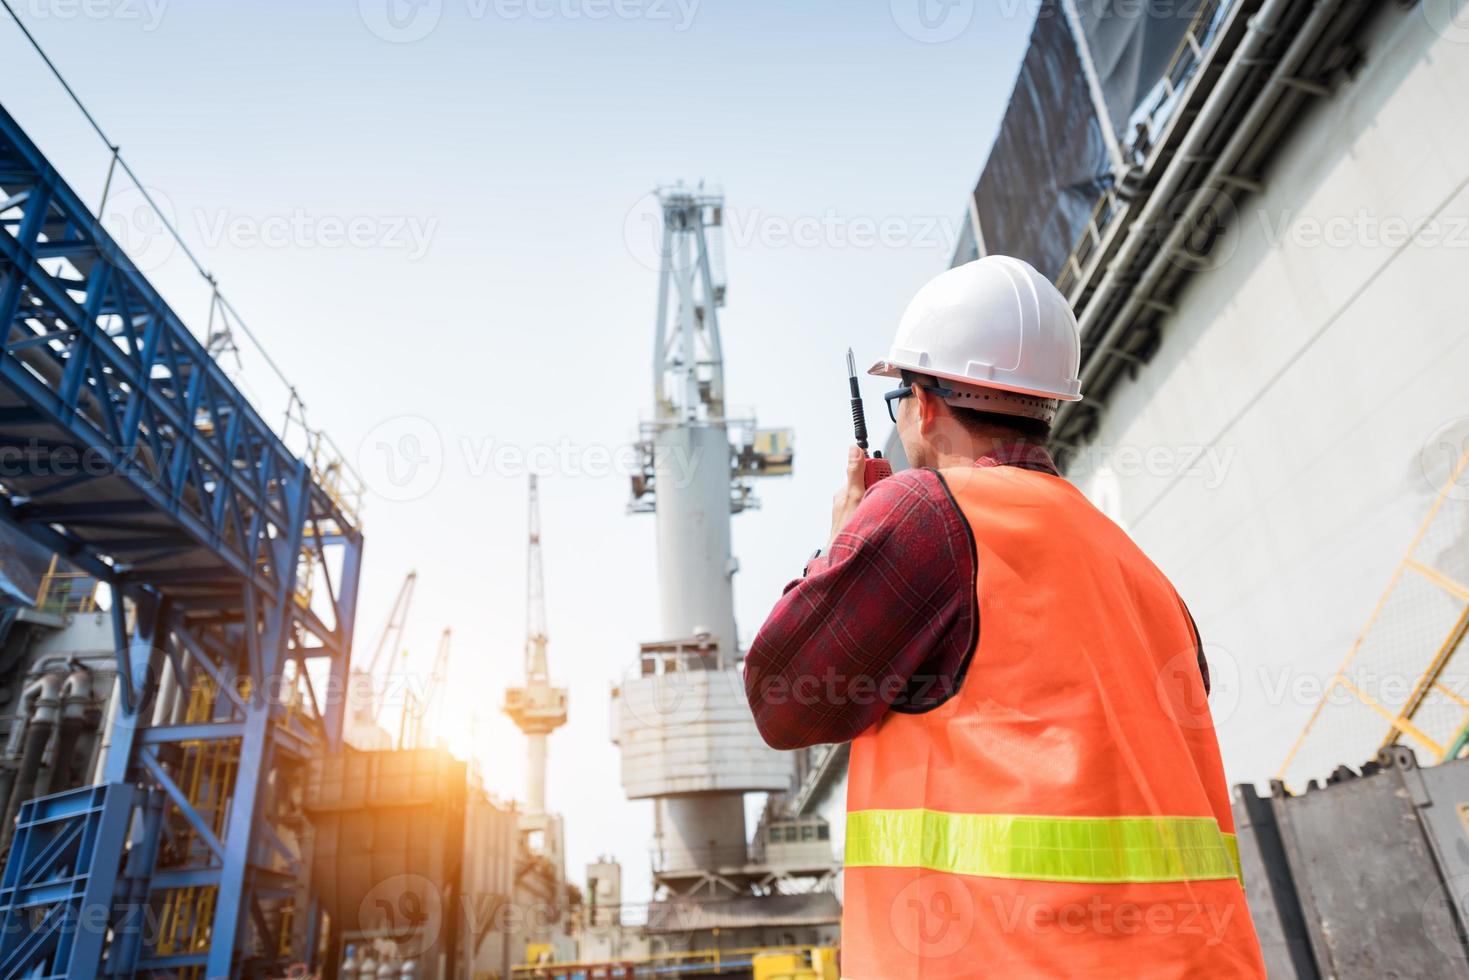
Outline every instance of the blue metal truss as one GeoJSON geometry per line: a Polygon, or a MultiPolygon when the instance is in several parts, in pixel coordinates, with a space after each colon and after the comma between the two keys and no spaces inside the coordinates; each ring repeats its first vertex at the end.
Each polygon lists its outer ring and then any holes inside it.
{"type": "MultiPolygon", "coordinates": [[[[0,113],[0,517],[112,587],[120,698],[101,790],[108,804],[126,798],[129,820],[98,823],[83,896],[111,896],[111,940],[70,944],[59,968],[59,945],[38,944],[9,976],[134,976],[201,966],[208,977],[234,976],[244,967],[307,959],[319,919],[309,886],[309,840],[291,792],[308,757],[340,743],[362,539],[350,506],[275,434],[9,115],[0,113]],[[202,776],[209,807],[200,806],[200,779],[179,783],[203,749],[220,744],[233,764],[202,776]],[[194,701],[188,724],[155,703],[161,684],[194,701]],[[192,906],[198,922],[178,917],[180,889],[213,889],[213,902],[192,906]],[[166,905],[187,928],[191,943],[155,934],[166,905]]],[[[41,895],[11,858],[0,900],[0,917],[41,895]]],[[[45,801],[59,812],[90,812],[95,786],[45,801]]]]}
{"type": "Polygon", "coordinates": [[[121,862],[128,823],[134,807],[135,791],[124,785],[101,785],[24,803],[20,810],[17,829],[0,886],[0,976],[42,979],[92,975],[86,971],[100,961],[107,915],[112,903],[112,874],[94,875],[94,868],[115,868],[121,862]],[[43,963],[48,972],[37,974],[34,970],[43,963]]]}

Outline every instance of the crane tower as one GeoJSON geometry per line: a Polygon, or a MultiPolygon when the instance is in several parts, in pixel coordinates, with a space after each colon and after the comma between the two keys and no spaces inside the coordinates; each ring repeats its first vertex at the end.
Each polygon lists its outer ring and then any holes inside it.
{"type": "Polygon", "coordinates": [[[655,513],[662,638],[641,645],[638,660],[614,693],[614,739],[620,747],[622,783],[629,798],[655,801],[654,879],[664,894],[745,892],[753,875],[746,835],[744,793],[788,790],[792,772],[791,758],[768,749],[760,739],[744,696],[732,593],[731,514],[757,505],[747,478],[791,472],[790,432],[757,430],[754,419],[731,417],[726,408],[719,312],[726,294],[718,240],[723,214],[723,195],[680,185],[658,191],[662,220],[657,323],[653,351],[654,414],[640,429],[641,471],[634,475],[630,511],[655,513]]]}
{"type": "Polygon", "coordinates": [[[526,736],[528,745],[527,789],[521,830],[531,836],[534,849],[560,863],[561,850],[560,820],[546,813],[545,789],[548,735],[566,723],[568,716],[567,690],[553,686],[550,680],[547,653],[547,633],[540,535],[539,498],[536,475],[529,478],[527,576],[526,644],[524,653],[525,685],[507,689],[504,710],[526,736]]]}

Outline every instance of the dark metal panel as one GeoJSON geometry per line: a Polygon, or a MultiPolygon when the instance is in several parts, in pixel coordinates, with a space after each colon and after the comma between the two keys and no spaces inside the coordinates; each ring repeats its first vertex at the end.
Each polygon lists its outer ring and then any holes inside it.
{"type": "Polygon", "coordinates": [[[1319,976],[1296,892],[1294,879],[1286,858],[1270,797],[1260,797],[1250,784],[1235,786],[1233,807],[1241,865],[1251,917],[1261,944],[1268,976],[1274,980],[1318,980],[1319,976]]]}
{"type": "Polygon", "coordinates": [[[1461,924],[1469,923],[1469,760],[1458,760],[1415,770],[1424,787],[1427,803],[1419,808],[1420,817],[1439,864],[1445,887],[1445,898],[1453,903],[1461,924]]]}
{"type": "Polygon", "coordinates": [[[1433,852],[1420,822],[1414,790],[1396,767],[1374,772],[1366,776],[1346,779],[1295,797],[1276,796],[1273,808],[1322,977],[1340,980],[1379,980],[1391,977],[1418,980],[1458,980],[1469,977],[1469,965],[1456,916],[1443,886],[1433,852]]]}

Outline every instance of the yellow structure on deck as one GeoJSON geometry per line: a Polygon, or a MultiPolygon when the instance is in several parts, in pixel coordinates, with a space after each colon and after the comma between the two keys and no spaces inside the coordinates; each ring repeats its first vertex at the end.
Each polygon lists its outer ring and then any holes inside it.
{"type": "Polygon", "coordinates": [[[753,956],[753,980],[838,980],[838,974],[835,948],[823,947],[806,950],[799,953],[760,953],[753,956]]]}
{"type": "MultiPolygon", "coordinates": [[[[646,978],[718,976],[759,980],[838,980],[837,949],[833,947],[778,946],[727,950],[715,949],[667,953],[646,957],[632,957],[605,962],[548,963],[542,964],[526,963],[512,968],[513,980],[642,980],[646,978]]],[[[528,959],[538,951],[538,946],[528,946],[528,959]]]]}
{"type": "Polygon", "coordinates": [[[1458,757],[1469,747],[1469,660],[1459,654],[1469,625],[1469,549],[1462,546],[1469,528],[1469,449],[1462,449],[1437,493],[1426,517],[1341,667],[1325,688],[1320,702],[1277,774],[1293,791],[1303,791],[1310,780],[1325,777],[1338,765],[1358,766],[1372,758],[1379,749],[1401,741],[1410,746],[1420,757],[1435,763],[1458,757]]]}

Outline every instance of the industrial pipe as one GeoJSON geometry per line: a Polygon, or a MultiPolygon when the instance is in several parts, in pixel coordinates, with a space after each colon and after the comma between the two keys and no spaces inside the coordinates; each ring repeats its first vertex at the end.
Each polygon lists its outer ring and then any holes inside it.
{"type": "Polygon", "coordinates": [[[94,782],[102,782],[111,746],[113,730],[122,695],[122,685],[120,679],[114,674],[107,700],[107,705],[103,718],[94,759],[90,766],[90,779],[94,782]]]}
{"type": "MultiPolygon", "coordinates": [[[[1249,75],[1259,68],[1266,44],[1277,33],[1294,0],[1268,0],[1249,20],[1246,36],[1230,60],[1157,185],[1131,226],[1080,320],[1080,330],[1084,343],[1121,288],[1131,290],[1128,317],[1147,295],[1128,275],[1177,193],[1192,164],[1203,156],[1204,144],[1226,114],[1249,75]]],[[[1127,318],[1119,314],[1111,320],[1083,369],[1081,378],[1084,391],[1095,377],[1127,318]]],[[[1072,409],[1064,404],[1055,423],[1057,433],[1072,409]]],[[[1322,9],[1334,3],[1318,4],[1309,24],[1317,27],[1322,9]]],[[[1302,31],[1292,49],[1299,47],[1308,32],[1302,31]]]]}
{"type": "MultiPolygon", "coordinates": [[[[79,738],[88,727],[89,712],[92,707],[93,678],[90,670],[75,660],[71,662],[72,669],[65,681],[61,691],[62,707],[55,748],[45,787],[38,791],[36,795],[46,795],[71,789],[74,785],[71,774],[79,738]]],[[[95,720],[91,726],[95,731],[95,720]]]]}
{"type": "Polygon", "coordinates": [[[29,721],[25,726],[20,764],[0,828],[0,850],[8,845],[13,834],[16,818],[20,805],[33,796],[43,755],[59,719],[60,699],[64,678],[58,671],[43,675],[23,692],[23,703],[29,701],[32,705],[29,721]]]}
{"type": "Polygon", "coordinates": [[[8,764],[18,759],[22,750],[23,738],[30,714],[34,709],[34,702],[41,690],[40,677],[46,674],[60,672],[60,661],[48,660],[35,663],[30,672],[31,676],[37,678],[22,689],[15,719],[9,729],[3,757],[7,764],[0,768],[0,817],[4,814],[8,806],[16,779],[16,766],[8,764]],[[56,663],[57,667],[47,667],[52,663],[56,663]]]}
{"type": "MultiPolygon", "coordinates": [[[[1215,191],[1224,186],[1223,177],[1229,174],[1258,132],[1267,115],[1279,105],[1279,99],[1261,97],[1254,102],[1198,188],[1193,191],[1187,207],[1140,278],[1131,288],[1125,304],[1109,325],[1083,375],[1083,386],[1103,369],[1106,351],[1111,347],[1125,326],[1150,298],[1151,290],[1168,266],[1170,254],[1181,244],[1215,191]]],[[[1342,5],[1341,0],[1320,0],[1290,46],[1278,62],[1265,87],[1266,92],[1287,92],[1284,82],[1299,66],[1342,5]]],[[[1189,134],[1207,133],[1212,127],[1201,117],[1189,134]]],[[[1141,218],[1129,231],[1129,236],[1144,222],[1141,218]]],[[[1185,148],[1178,156],[1187,161],[1189,151],[1185,148]]],[[[1273,25],[1261,37],[1267,37],[1275,30],[1273,25]]],[[[1166,195],[1160,198],[1165,206],[1170,202],[1166,195]]],[[[1160,199],[1156,196],[1149,201],[1150,207],[1160,199]]],[[[1250,30],[1254,32],[1257,26],[1252,18],[1250,30]]]]}

